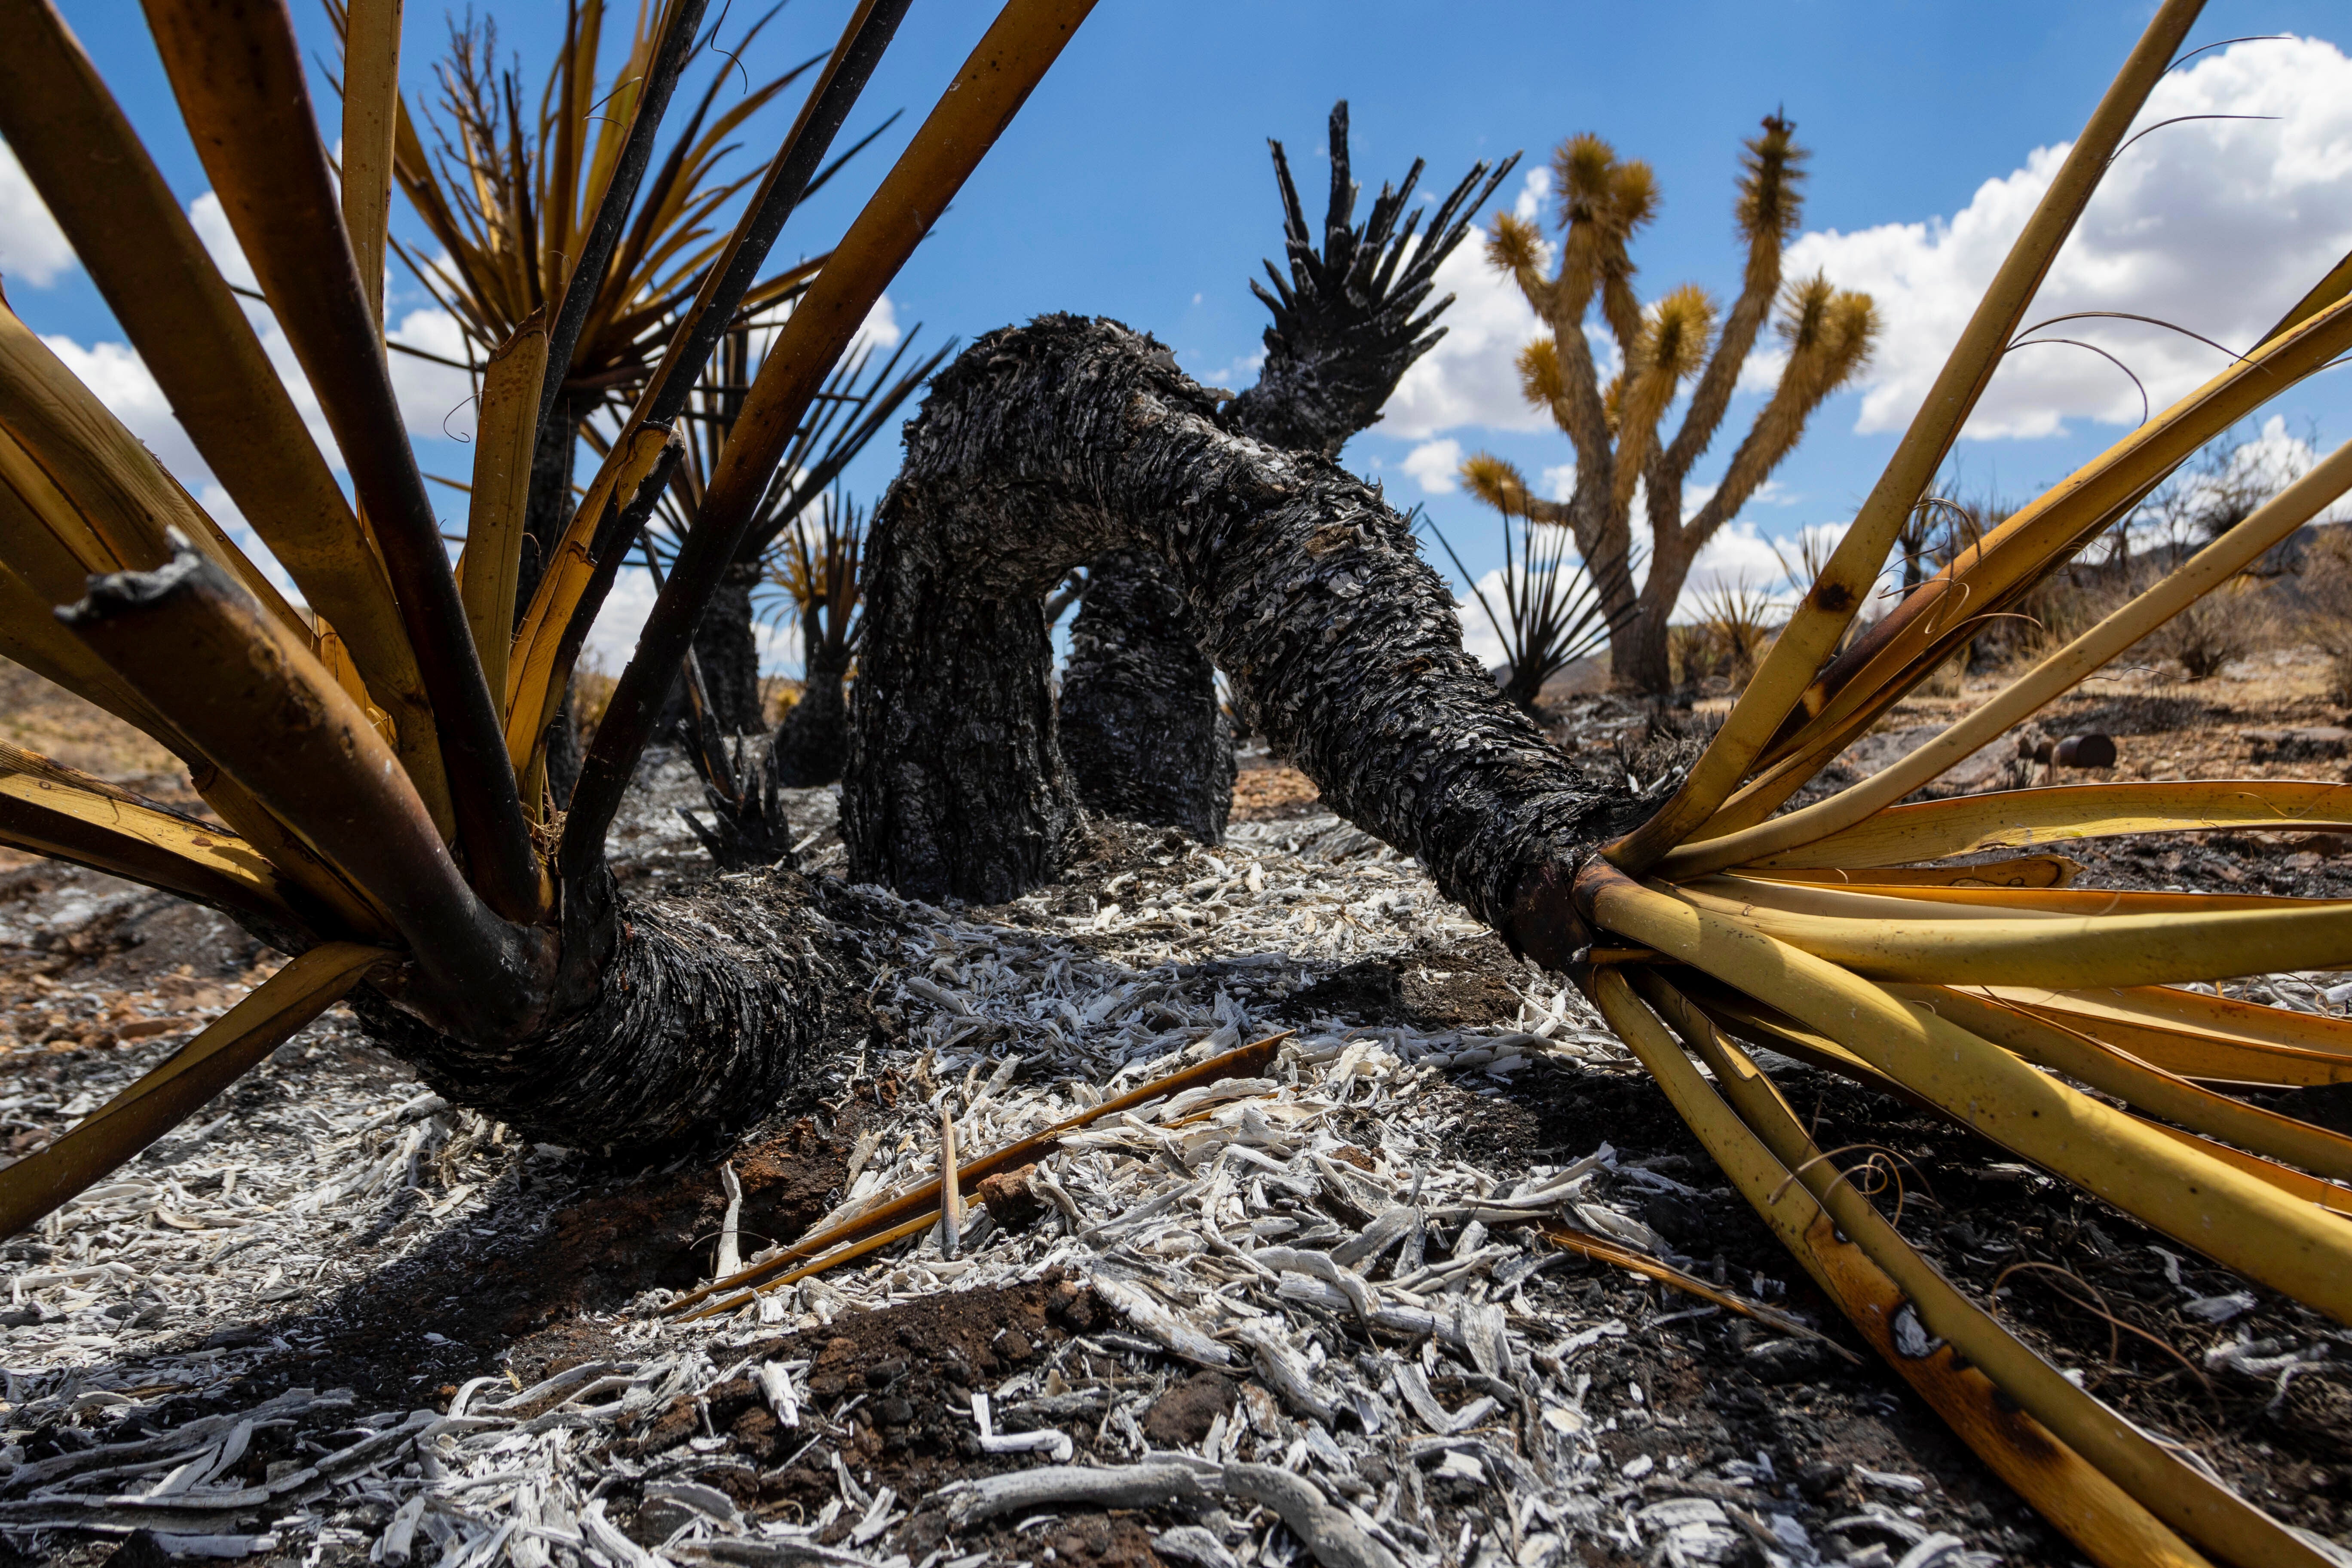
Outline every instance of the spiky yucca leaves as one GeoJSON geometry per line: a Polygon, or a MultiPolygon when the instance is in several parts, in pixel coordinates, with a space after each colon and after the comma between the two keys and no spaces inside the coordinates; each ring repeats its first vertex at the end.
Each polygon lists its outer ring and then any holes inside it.
{"type": "MultiPolygon", "coordinates": [[[[394,169],[399,186],[444,254],[427,258],[403,247],[402,257],[485,358],[532,312],[562,303],[620,165],[632,120],[677,0],[643,0],[618,58],[607,58],[614,29],[604,0],[568,0],[564,32],[532,110],[515,69],[499,67],[495,21],[452,18],[446,55],[436,66],[440,100],[417,115],[400,103],[394,169]]],[[[713,118],[720,92],[736,71],[735,57],[766,24],[763,16],[735,49],[712,61],[711,81],[636,193],[626,227],[591,297],[560,384],[568,395],[630,387],[641,383],[703,269],[726,243],[718,212],[756,173],[722,177],[730,135],[816,62],[813,60],[751,88],[713,118]]],[[[805,280],[805,269],[791,268],[748,292],[741,309],[754,310],[805,280]]]]}
{"type": "MultiPolygon", "coordinates": [[[[1985,865],[1980,852],[2113,835],[2195,831],[2234,821],[2272,829],[2352,822],[2352,788],[2284,781],[2109,784],[1897,804],[2210,595],[2352,488],[2352,446],[2339,450],[2104,620],[2064,643],[1926,745],[1852,786],[1791,812],[1771,814],[1892,703],[2119,517],[2237,418],[2352,349],[2352,273],[2338,268],[2251,354],[1983,534],[1937,550],[1927,487],[2023,316],[2033,290],[2197,13],[2193,3],[2163,5],[2050,186],[1858,520],[1824,562],[1729,719],[1656,816],[1580,868],[1528,891],[1520,920],[1532,949],[1573,945],[1585,986],[1727,1172],[1819,1282],[1986,1459],[2099,1563],[2324,1564],[2326,1553],[2073,1384],[1920,1256],[1808,1132],[1750,1048],[1760,1046],[1930,1106],[2181,1243],[2344,1322],[2352,1321],[2352,1139],[2252,1102],[2247,1089],[2352,1080],[2352,1025],[2185,989],[2192,982],[2352,963],[2352,916],[2340,901],[2073,889],[2074,863],[2046,854],[1985,865]],[[1839,654],[1866,588],[1900,539],[1921,561],[1903,605],[1839,654]],[[1930,1348],[1899,1352],[1886,1327],[1907,1310],[1930,1348]]],[[[1786,318],[1792,371],[1826,381],[1864,329],[1817,279],[1799,286],[1786,318]]]]}
{"type": "Polygon", "coordinates": [[[1508,213],[1497,216],[1486,247],[1489,263],[1513,279],[1548,330],[1518,357],[1522,395],[1570,437],[1577,454],[1576,488],[1566,502],[1533,498],[1510,465],[1483,453],[1462,469],[1467,487],[1488,504],[1566,528],[1606,589],[1613,675],[1619,684],[1660,694],[1671,684],[1667,627],[1693,559],[1797,446],[1811,410],[1865,364],[1878,326],[1870,300],[1815,279],[1781,290],[1781,252],[1801,219],[1803,150],[1793,142],[1793,122],[1774,114],[1745,146],[1735,216],[1748,247],[1740,292],[1727,314],[1696,285],[1681,285],[1644,310],[1634,289],[1631,241],[1655,216],[1660,199],[1654,171],[1590,132],[1565,141],[1553,157],[1561,237],[1556,268],[1546,276],[1542,237],[1536,225],[1508,213]],[[1684,485],[1720,429],[1737,379],[1778,297],[1788,358],[1772,397],[1750,427],[1713,495],[1685,521],[1684,485]],[[1622,372],[1602,385],[1582,324],[1596,302],[1622,357],[1622,372]],[[1630,565],[1635,488],[1643,487],[1652,541],[1646,580],[1636,587],[1630,565]],[[1690,403],[1670,441],[1662,428],[1665,413],[1686,386],[1690,403]]]}
{"type": "MultiPolygon", "coordinates": [[[[789,539],[851,463],[888,424],[951,349],[952,342],[919,360],[912,358],[919,325],[887,354],[872,343],[852,354],[831,376],[810,417],[794,432],[775,481],[763,492],[718,595],[696,628],[696,652],[710,687],[714,717],[727,734],[761,729],[752,595],[779,572],[789,539]]],[[[691,532],[707,487],[782,314],[730,329],[686,406],[683,456],[649,524],[648,542],[666,564],[691,532]]],[[[601,453],[610,449],[610,434],[590,427],[589,438],[601,453]]],[[[617,420],[627,409],[616,402],[608,405],[617,420]]]]}
{"type": "MultiPolygon", "coordinates": [[[[195,824],[54,766],[0,763],[0,843],[74,859],[225,909],[301,962],[72,1134],[0,1175],[0,1222],[18,1225],[121,1162],[210,1090],[348,991],[373,1029],[453,1094],[541,1136],[616,1146],[711,1132],[770,1102],[828,1016],[828,960],[732,944],[626,905],[604,868],[604,846],[619,795],[651,732],[648,692],[667,686],[781,458],[884,289],[1085,16],[1086,0],[1013,0],[837,245],[741,399],[743,407],[587,761],[592,784],[559,826],[546,814],[544,723],[605,591],[684,449],[674,427],[702,364],[744,302],[782,225],[814,181],[905,10],[902,0],[869,0],[854,13],[797,121],[678,320],[603,471],[560,522],[561,547],[518,632],[517,510],[538,424],[549,317],[534,310],[487,364],[464,586],[452,570],[397,412],[363,266],[336,184],[284,0],[155,0],[145,9],[175,96],[234,230],[326,412],[361,504],[259,521],[266,536],[293,538],[296,580],[340,584],[357,626],[373,595],[389,596],[356,678],[340,643],[291,607],[164,470],[13,316],[0,319],[0,444],[34,460],[0,462],[0,647],[173,749],[222,822],[195,824]],[[386,711],[363,700],[406,662],[426,707],[386,711]],[[438,752],[410,745],[412,723],[433,726],[438,752]]],[[[207,356],[233,395],[270,415],[276,375],[238,346],[250,332],[202,247],[170,219],[168,190],[97,72],[47,0],[9,0],[0,17],[9,112],[68,129],[23,137],[28,173],[55,197],[94,277],[142,308],[124,312],[136,348],[176,381],[207,356]]],[[[268,419],[196,401],[203,448],[237,487],[292,500],[313,490],[268,419]]],[[[650,45],[651,76],[674,75],[692,44],[701,7],[674,0],[650,45]]],[[[629,122],[622,163],[651,146],[662,95],[649,79],[629,122]]],[[[371,66],[365,90],[389,97],[390,73],[371,66]]]]}
{"type": "Polygon", "coordinates": [[[1491,171],[1480,163],[1437,205],[1423,233],[1421,210],[1405,215],[1425,163],[1416,159],[1400,185],[1384,184],[1362,225],[1352,223],[1358,189],[1350,174],[1348,102],[1336,103],[1328,119],[1330,184],[1319,252],[1280,142],[1268,140],[1283,205],[1288,278],[1265,262],[1272,292],[1253,279],[1251,288],[1275,316],[1265,334],[1265,362],[1257,383],[1232,401],[1232,416],[1269,442],[1335,456],[1349,437],[1378,420],[1380,408],[1407,367],[1444,335],[1433,323],[1453,300],[1450,295],[1423,310],[1437,268],[1466,236],[1472,218],[1517,164],[1517,153],[1491,171]]]}
{"type": "MultiPolygon", "coordinates": [[[[1527,713],[1539,717],[1537,701],[1550,679],[1604,646],[1608,630],[1601,588],[1582,563],[1571,557],[1564,530],[1535,522],[1523,507],[1509,505],[1509,492],[1501,481],[1493,481],[1507,501],[1501,506],[1504,562],[1498,593],[1502,612],[1433,521],[1426,523],[1455,567],[1471,584],[1472,596],[1505,650],[1506,667],[1500,689],[1504,697],[1527,713]]],[[[1471,462],[1490,465],[1496,460],[1482,455],[1471,462]]]]}

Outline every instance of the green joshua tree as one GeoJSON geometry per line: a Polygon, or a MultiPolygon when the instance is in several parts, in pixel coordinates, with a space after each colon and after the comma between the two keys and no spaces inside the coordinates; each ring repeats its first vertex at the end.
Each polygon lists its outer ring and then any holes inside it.
{"type": "Polygon", "coordinates": [[[1658,184],[1646,162],[1621,160],[1607,142],[1589,132],[1565,141],[1553,156],[1561,238],[1550,276],[1538,225],[1507,213],[1497,216],[1486,247],[1489,263],[1512,277],[1546,329],[1517,358],[1523,394],[1568,436],[1577,456],[1573,493],[1563,502],[1534,496],[1514,465],[1484,451],[1465,461],[1461,475],[1474,493],[1509,516],[1568,529],[1603,594],[1616,684],[1656,695],[1669,690],[1668,625],[1696,555],[1795,448],[1814,409],[1867,363],[1879,323],[1868,295],[1837,289],[1822,275],[1782,285],[1783,249],[1799,226],[1805,152],[1793,142],[1793,122],[1773,114],[1746,144],[1735,214],[1748,251],[1739,295],[1726,316],[1702,287],[1685,283],[1644,308],[1635,294],[1629,242],[1658,210],[1658,184]],[[1777,384],[1711,495],[1685,517],[1685,483],[1721,427],[1743,365],[1777,300],[1785,362],[1777,384]],[[1604,384],[1583,324],[1596,303],[1622,359],[1622,369],[1604,384]],[[1651,531],[1646,578],[1635,584],[1633,517],[1638,489],[1651,531]],[[1686,385],[1690,393],[1679,426],[1668,439],[1664,420],[1686,385]]]}

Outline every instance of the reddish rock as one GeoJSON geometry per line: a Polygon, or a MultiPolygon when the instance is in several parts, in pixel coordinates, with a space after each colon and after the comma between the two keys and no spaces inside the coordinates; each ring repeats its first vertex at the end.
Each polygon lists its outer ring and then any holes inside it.
{"type": "Polygon", "coordinates": [[[1036,1167],[1026,1164],[1015,1170],[995,1173],[982,1180],[972,1191],[971,1197],[984,1208],[997,1226],[1008,1231],[1018,1231],[1035,1222],[1044,1213],[1047,1205],[1030,1189],[1030,1179],[1036,1167]]]}

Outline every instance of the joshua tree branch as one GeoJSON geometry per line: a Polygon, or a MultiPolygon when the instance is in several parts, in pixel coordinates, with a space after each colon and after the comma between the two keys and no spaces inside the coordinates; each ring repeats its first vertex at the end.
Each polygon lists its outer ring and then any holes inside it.
{"type": "Polygon", "coordinates": [[[1491,171],[1480,162],[1438,205],[1419,245],[1414,244],[1420,214],[1398,224],[1424,166],[1417,160],[1399,187],[1383,186],[1362,226],[1351,226],[1355,197],[1348,149],[1348,105],[1341,100],[1329,115],[1331,189],[1318,255],[1280,142],[1269,142],[1284,205],[1288,279],[1266,263],[1273,292],[1253,279],[1253,289],[1275,315],[1264,336],[1267,357],[1257,384],[1234,400],[1231,416],[1272,444],[1335,456],[1349,437],[1372,423],[1406,368],[1438,341],[1444,329],[1429,330],[1452,296],[1414,315],[1433,287],[1433,273],[1466,235],[1471,218],[1517,163],[1517,153],[1491,171]]]}
{"type": "Polygon", "coordinates": [[[1796,187],[1802,176],[1797,166],[1807,155],[1791,142],[1794,125],[1778,114],[1765,118],[1762,135],[1749,142],[1742,183],[1741,224],[1749,243],[1741,292],[1728,313],[1708,364],[1696,384],[1681,426],[1664,456],[1666,468],[1676,477],[1685,477],[1717,436],[1745,363],[1780,291],[1785,240],[1793,230],[1801,206],[1796,187]]]}

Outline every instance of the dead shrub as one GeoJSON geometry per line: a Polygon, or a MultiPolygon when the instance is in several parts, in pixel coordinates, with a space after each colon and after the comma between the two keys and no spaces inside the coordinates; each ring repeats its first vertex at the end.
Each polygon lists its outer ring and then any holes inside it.
{"type": "Polygon", "coordinates": [[[2299,585],[2302,606],[2298,627],[2304,640],[2325,655],[2329,668],[2329,697],[2336,701],[2352,703],[2352,540],[2345,539],[2343,530],[2330,529],[2322,533],[2306,552],[2299,585]]]}
{"type": "Polygon", "coordinates": [[[2210,679],[2252,649],[2253,640],[2247,613],[2252,595],[2226,585],[2187,607],[2145,640],[2142,646],[2157,656],[2177,664],[2189,679],[2210,679]]]}

